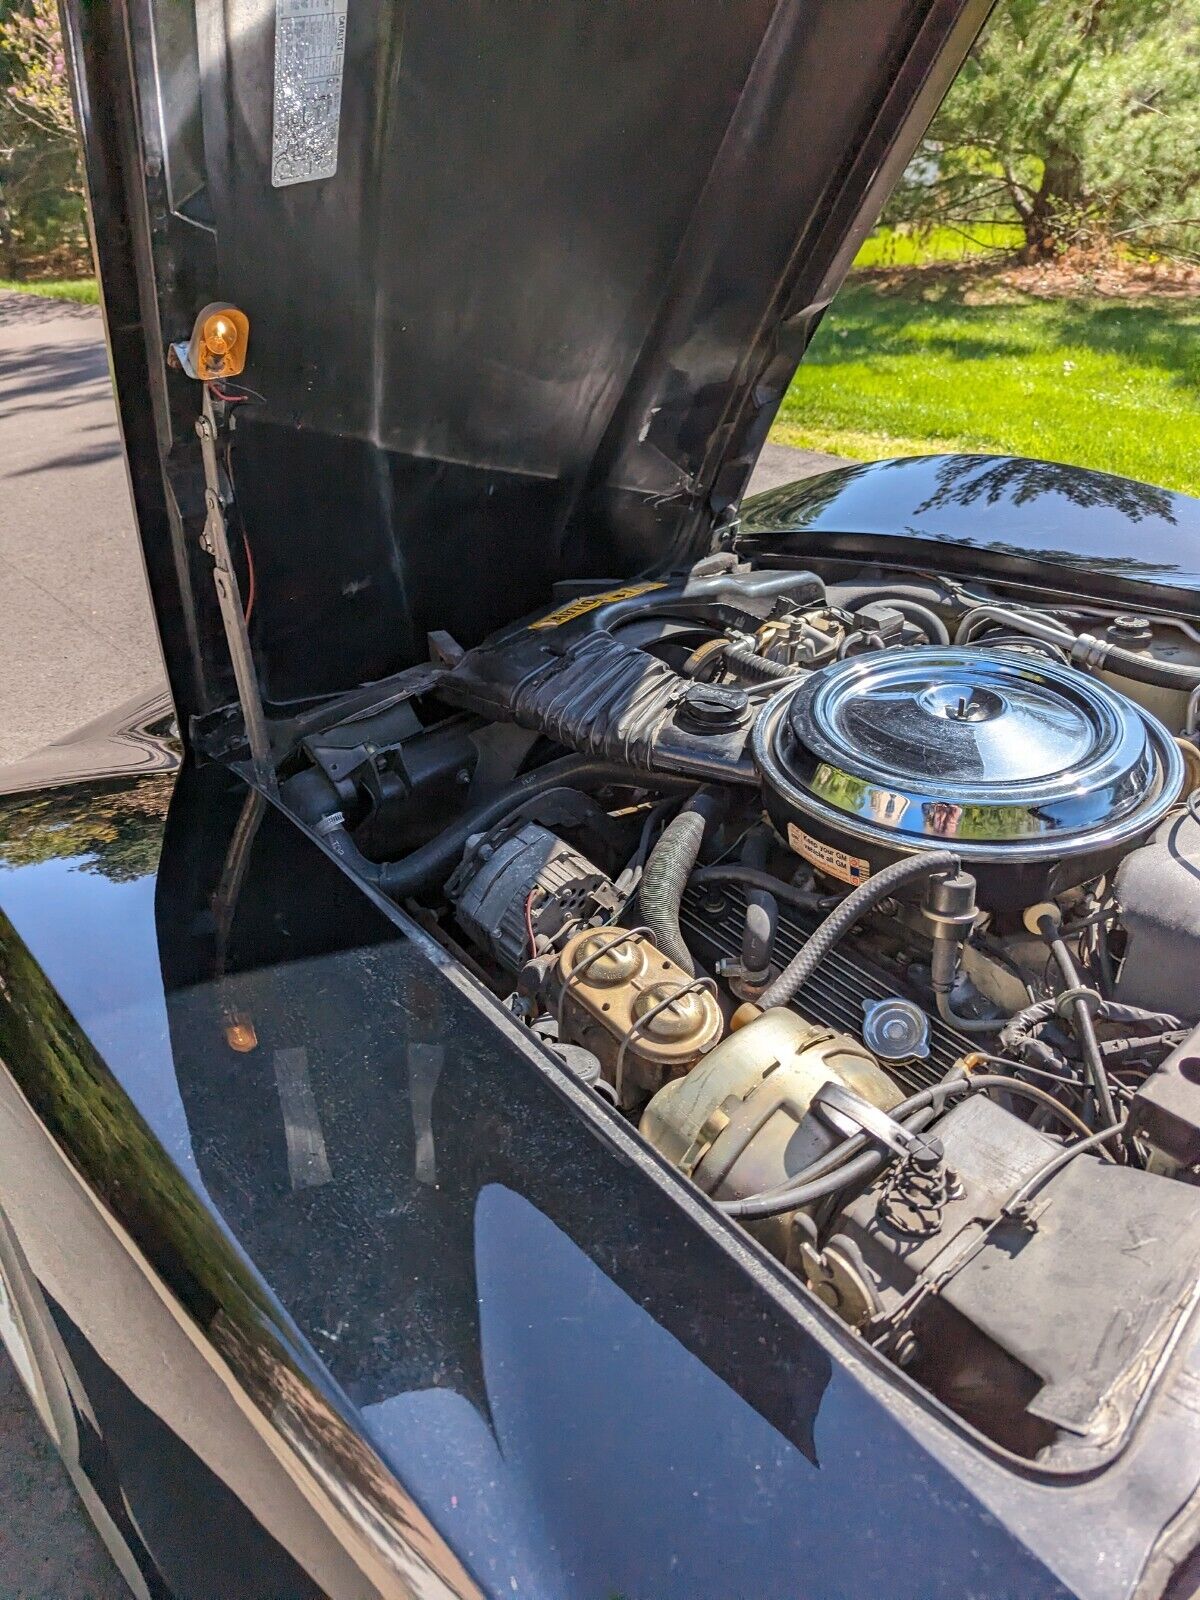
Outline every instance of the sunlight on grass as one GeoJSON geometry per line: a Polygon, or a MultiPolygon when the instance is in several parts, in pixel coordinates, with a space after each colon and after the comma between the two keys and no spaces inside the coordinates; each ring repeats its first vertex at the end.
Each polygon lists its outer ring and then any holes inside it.
{"type": "Polygon", "coordinates": [[[855,259],[855,268],[900,267],[959,261],[993,251],[1011,251],[1020,247],[1025,236],[1017,224],[981,222],[962,229],[940,226],[911,232],[888,227],[877,228],[864,242],[855,259]]]}
{"type": "MultiPolygon", "coordinates": [[[[778,442],[863,460],[961,450],[1021,454],[1062,460],[1200,494],[1200,307],[1194,299],[1037,299],[1012,293],[993,304],[969,304],[955,287],[930,290],[915,279],[907,292],[852,279],[832,307],[786,397],[771,436],[778,442]]],[[[858,261],[878,266],[963,257],[964,236],[946,228],[916,237],[881,228],[864,245],[858,261]]],[[[95,305],[99,299],[95,279],[0,282],[1,289],[95,305]]],[[[1005,224],[972,230],[980,249],[1011,243],[1005,224]]]]}
{"type": "Polygon", "coordinates": [[[951,290],[939,298],[898,295],[860,282],[845,289],[831,309],[785,398],[773,438],[864,460],[950,449],[1007,452],[1070,462],[1200,494],[1200,304],[1186,299],[1099,300],[1013,298],[1002,304],[967,304],[951,290]]]}
{"type": "Polygon", "coordinates": [[[86,278],[71,280],[48,280],[24,281],[0,279],[0,291],[13,291],[47,298],[60,299],[86,304],[98,304],[98,287],[95,279],[86,278]]]}

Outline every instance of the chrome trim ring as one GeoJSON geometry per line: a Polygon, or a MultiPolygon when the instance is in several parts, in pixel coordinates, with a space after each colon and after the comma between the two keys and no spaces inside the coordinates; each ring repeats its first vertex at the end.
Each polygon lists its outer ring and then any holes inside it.
{"type": "Polygon", "coordinates": [[[1181,752],[1164,726],[1107,685],[1077,670],[1024,652],[934,646],[885,650],[834,664],[782,690],[765,705],[753,729],[752,750],[766,785],[785,806],[849,837],[900,851],[951,844],[965,859],[1029,861],[1107,850],[1142,836],[1160,821],[1177,799],[1185,776],[1181,752]]]}

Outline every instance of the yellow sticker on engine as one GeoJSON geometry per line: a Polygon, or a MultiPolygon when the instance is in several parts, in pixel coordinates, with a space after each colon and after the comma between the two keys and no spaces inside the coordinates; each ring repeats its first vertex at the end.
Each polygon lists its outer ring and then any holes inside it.
{"type": "Polygon", "coordinates": [[[869,862],[818,840],[802,831],[795,823],[789,823],[787,830],[788,841],[791,849],[818,870],[847,884],[855,885],[864,881],[872,875],[869,862]]]}
{"type": "Polygon", "coordinates": [[[530,631],[554,628],[564,625],[589,612],[615,602],[632,598],[645,593],[667,587],[666,582],[653,581],[625,586],[614,590],[579,597],[562,605],[529,625],[530,631]]]}

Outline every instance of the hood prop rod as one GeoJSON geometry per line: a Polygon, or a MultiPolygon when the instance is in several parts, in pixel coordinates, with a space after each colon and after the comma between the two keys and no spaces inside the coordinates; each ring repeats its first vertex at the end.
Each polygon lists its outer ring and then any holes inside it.
{"type": "Polygon", "coordinates": [[[206,516],[200,544],[213,561],[213,577],[240,703],[255,779],[269,793],[274,793],[277,785],[267,724],[263,708],[238,579],[231,558],[225,512],[222,500],[217,451],[218,426],[209,383],[202,384],[202,413],[195,424],[201,447],[205,485],[206,516]]]}

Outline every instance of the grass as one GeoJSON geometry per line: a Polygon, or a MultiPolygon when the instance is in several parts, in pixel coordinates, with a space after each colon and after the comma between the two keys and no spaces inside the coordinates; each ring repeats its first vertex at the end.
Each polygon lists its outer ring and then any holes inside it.
{"type": "Polygon", "coordinates": [[[866,460],[955,449],[1012,453],[1063,460],[1200,495],[1200,300],[1167,297],[1042,299],[1011,292],[986,304],[973,303],[959,285],[903,291],[853,280],[835,301],[783,402],[772,437],[778,441],[866,460]]]}
{"type": "Polygon", "coordinates": [[[62,299],[84,304],[98,304],[98,287],[94,278],[65,280],[14,280],[0,279],[0,291],[14,291],[49,298],[62,299]]]}
{"type": "Polygon", "coordinates": [[[1016,250],[1023,242],[1023,232],[1017,224],[981,222],[964,229],[940,226],[914,231],[879,226],[864,242],[855,259],[855,266],[861,268],[900,267],[959,261],[990,252],[1016,250]]]}
{"type": "MultiPolygon", "coordinates": [[[[886,285],[853,279],[836,299],[785,399],[771,437],[781,442],[864,460],[957,450],[1024,454],[1068,461],[1200,495],[1200,301],[1181,298],[1037,298],[995,289],[985,304],[967,280],[929,288],[929,280],[904,273],[886,285]]],[[[918,236],[881,228],[864,244],[857,264],[898,267],[951,259],[1011,243],[1005,224],[973,228],[971,242],[952,229],[935,229],[918,236]]],[[[0,281],[1,288],[92,304],[98,299],[95,280],[0,281]]]]}

